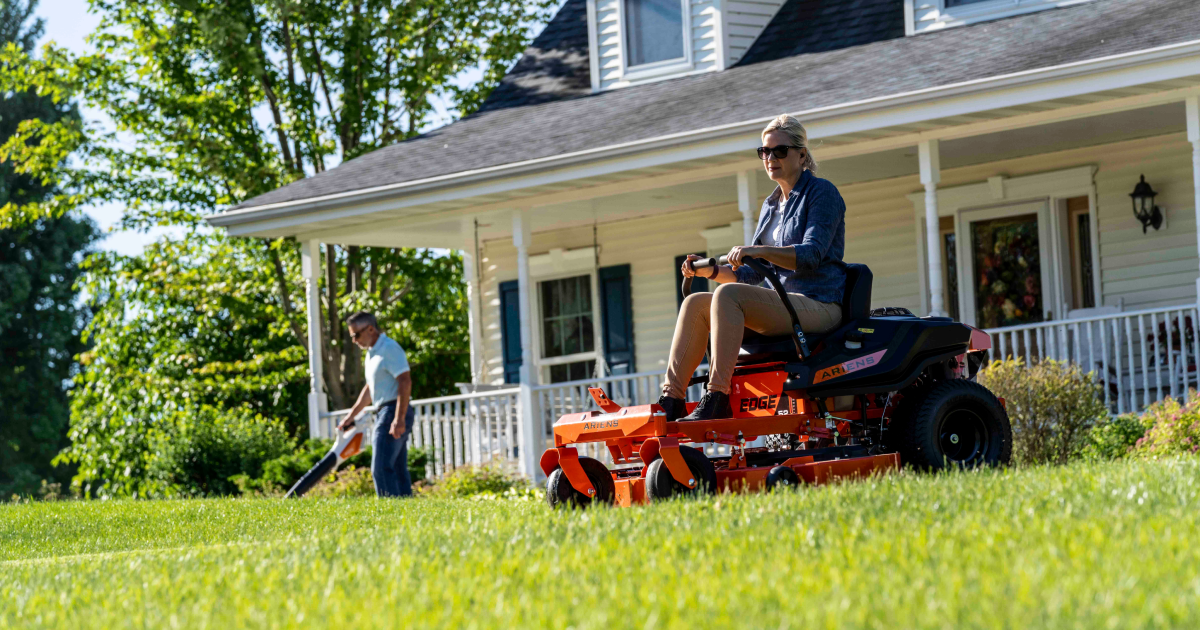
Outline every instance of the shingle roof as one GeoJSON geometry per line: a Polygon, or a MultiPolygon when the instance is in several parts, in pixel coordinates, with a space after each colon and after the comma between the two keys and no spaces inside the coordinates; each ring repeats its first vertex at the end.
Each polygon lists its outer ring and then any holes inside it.
{"type": "Polygon", "coordinates": [[[738,63],[738,65],[748,65],[808,53],[836,50],[905,36],[904,0],[788,0],[781,8],[738,63]]]}
{"type": "Polygon", "coordinates": [[[722,72],[707,73],[614,90],[573,99],[482,112],[410,140],[377,150],[324,172],[246,201],[238,209],[313,198],[542,158],[773,116],[785,111],[792,112],[858,101],[1200,39],[1200,3],[1195,0],[1097,0],[1088,3],[916,36],[736,67],[722,72]]]}
{"type": "Polygon", "coordinates": [[[590,94],[591,90],[588,29],[585,0],[567,0],[487,99],[480,109],[481,112],[540,103],[590,94]]]}

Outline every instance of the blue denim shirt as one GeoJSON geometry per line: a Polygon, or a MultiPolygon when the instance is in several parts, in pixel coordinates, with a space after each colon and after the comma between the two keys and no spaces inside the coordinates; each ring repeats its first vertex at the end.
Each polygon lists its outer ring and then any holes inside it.
{"type": "MultiPolygon", "coordinates": [[[[790,244],[795,251],[796,261],[795,270],[775,268],[787,292],[803,294],[817,301],[827,303],[840,303],[843,298],[846,275],[843,259],[845,244],[845,204],[838,190],[830,181],[816,177],[806,169],[783,204],[779,233],[781,245],[790,244]]],[[[778,188],[765,200],[753,241],[754,245],[760,245],[771,214],[768,210],[777,210],[782,190],[778,188]]],[[[748,266],[742,266],[736,272],[738,282],[759,285],[765,280],[748,266]]]]}

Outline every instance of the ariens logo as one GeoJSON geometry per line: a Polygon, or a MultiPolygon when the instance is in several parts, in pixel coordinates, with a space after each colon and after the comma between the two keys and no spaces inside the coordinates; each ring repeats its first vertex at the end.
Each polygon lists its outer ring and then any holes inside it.
{"type": "Polygon", "coordinates": [[[887,350],[881,350],[874,353],[845,362],[844,363],[826,368],[818,372],[812,383],[816,384],[843,376],[847,374],[877,365],[881,360],[887,350]]]}

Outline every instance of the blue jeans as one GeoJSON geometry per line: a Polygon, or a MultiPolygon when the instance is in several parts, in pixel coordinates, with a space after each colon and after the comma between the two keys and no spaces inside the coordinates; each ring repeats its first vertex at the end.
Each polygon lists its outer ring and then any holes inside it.
{"type": "Polygon", "coordinates": [[[411,479],[407,466],[407,444],[413,425],[416,411],[410,405],[405,416],[406,432],[399,439],[393,438],[390,432],[392,423],[395,418],[397,401],[393,400],[382,404],[376,412],[376,421],[372,446],[373,448],[371,470],[377,496],[382,497],[400,497],[412,495],[411,479]]]}

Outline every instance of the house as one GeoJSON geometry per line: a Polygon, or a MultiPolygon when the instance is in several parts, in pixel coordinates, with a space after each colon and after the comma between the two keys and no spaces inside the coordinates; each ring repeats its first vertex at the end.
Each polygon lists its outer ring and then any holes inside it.
{"type": "MultiPolygon", "coordinates": [[[[468,263],[474,393],[422,402],[417,441],[441,449],[445,467],[503,453],[533,475],[546,428],[558,412],[586,406],[579,382],[602,374],[616,396],[645,403],[656,396],[678,309],[678,258],[688,253],[722,254],[751,235],[762,199],[773,190],[754,154],[763,125],[778,113],[793,113],[807,125],[822,176],[836,183],[847,203],[846,261],[869,264],[875,275],[873,304],[955,317],[993,332],[997,354],[1070,359],[1100,372],[1114,412],[1137,408],[1156,398],[1184,393],[1200,359],[1191,338],[1200,274],[1197,236],[1200,186],[1200,4],[1194,0],[568,0],[476,115],[268,193],[207,219],[235,236],[292,237],[304,243],[306,279],[316,282],[319,244],[461,248],[468,263]]],[[[328,431],[330,413],[317,390],[309,397],[313,432],[328,431]]],[[[320,360],[313,352],[314,383],[320,383],[320,360]]]]}

